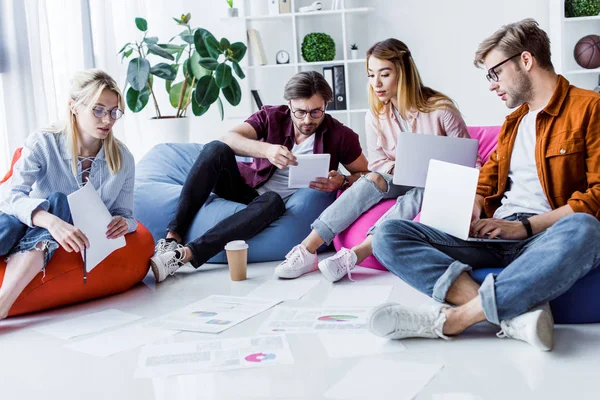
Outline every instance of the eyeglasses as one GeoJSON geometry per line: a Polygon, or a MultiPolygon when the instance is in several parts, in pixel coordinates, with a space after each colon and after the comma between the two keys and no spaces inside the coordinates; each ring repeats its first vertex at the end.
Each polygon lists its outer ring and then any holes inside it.
{"type": "Polygon", "coordinates": [[[103,107],[99,106],[96,106],[92,108],[92,112],[95,117],[99,119],[100,119],[104,117],[108,114],[110,113],[110,115],[113,120],[117,120],[123,116],[123,111],[118,108],[114,108],[110,110],[110,111],[103,107]]]}
{"type": "Polygon", "coordinates": [[[499,77],[497,72],[494,70],[504,64],[510,60],[521,55],[521,53],[512,56],[497,64],[489,69],[486,78],[489,82],[493,82],[491,81],[497,82],[499,81],[499,77]]]}
{"type": "Polygon", "coordinates": [[[318,119],[319,118],[323,115],[324,111],[323,109],[319,108],[308,111],[307,110],[299,109],[294,110],[290,103],[290,109],[295,117],[298,119],[304,119],[308,113],[309,115],[310,113],[310,117],[314,119],[318,119]]]}

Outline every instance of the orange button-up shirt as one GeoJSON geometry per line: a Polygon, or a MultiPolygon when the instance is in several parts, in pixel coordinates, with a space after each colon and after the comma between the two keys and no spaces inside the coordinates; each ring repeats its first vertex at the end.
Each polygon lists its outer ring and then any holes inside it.
{"type": "MultiPolygon", "coordinates": [[[[600,94],[572,86],[564,77],[559,75],[558,84],[548,104],[537,116],[535,155],[537,171],[544,192],[553,210],[568,203],[574,211],[588,213],[600,219],[600,94]]],[[[499,206],[507,185],[512,152],[519,124],[529,109],[525,103],[507,117],[498,136],[498,146],[480,172],[477,193],[484,197],[484,213],[490,218],[499,206]]]]}

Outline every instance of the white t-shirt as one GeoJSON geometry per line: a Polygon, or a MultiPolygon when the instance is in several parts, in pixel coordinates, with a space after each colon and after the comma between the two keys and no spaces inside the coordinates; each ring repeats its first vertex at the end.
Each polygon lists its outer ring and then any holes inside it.
{"type": "Polygon", "coordinates": [[[392,105],[392,109],[396,118],[396,122],[400,128],[401,132],[411,132],[411,128],[409,122],[403,119],[396,108],[392,105]]]}
{"type": "Polygon", "coordinates": [[[504,218],[516,213],[526,213],[541,214],[552,210],[543,190],[537,171],[535,157],[536,131],[536,118],[542,108],[530,112],[524,116],[519,125],[512,153],[508,178],[509,182],[508,189],[505,193],[500,206],[494,214],[494,218],[504,218]]]}
{"type": "MultiPolygon", "coordinates": [[[[268,181],[256,190],[260,194],[270,191],[278,193],[284,200],[293,194],[298,189],[290,188],[288,187],[289,173],[289,167],[282,169],[277,169],[268,181]]],[[[294,155],[309,154],[313,154],[314,150],[315,135],[313,134],[299,144],[295,143],[291,151],[294,155]]]]}

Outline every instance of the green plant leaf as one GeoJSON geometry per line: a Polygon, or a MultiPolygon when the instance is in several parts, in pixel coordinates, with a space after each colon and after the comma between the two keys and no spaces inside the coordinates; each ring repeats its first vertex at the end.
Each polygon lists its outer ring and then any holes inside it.
{"type": "Polygon", "coordinates": [[[147,43],[149,45],[157,44],[159,39],[157,38],[159,37],[147,37],[143,39],[143,42],[147,43]]]}
{"type": "Polygon", "coordinates": [[[126,102],[130,110],[136,113],[140,111],[145,107],[148,102],[149,98],[149,91],[146,86],[142,91],[137,91],[131,87],[127,90],[126,97],[126,102]]]}
{"type": "Polygon", "coordinates": [[[215,102],[219,95],[220,90],[213,76],[211,75],[206,75],[199,79],[196,88],[195,93],[195,97],[199,105],[204,106],[208,106],[215,102]]]}
{"type": "Polygon", "coordinates": [[[191,59],[186,59],[183,64],[183,73],[187,80],[189,85],[191,85],[194,77],[190,67],[191,59]]]}
{"type": "Polygon", "coordinates": [[[236,106],[240,104],[242,94],[239,84],[233,76],[230,85],[222,89],[224,95],[227,100],[231,105],[236,106]]]}
{"type": "Polygon", "coordinates": [[[189,66],[196,80],[198,80],[202,77],[206,75],[211,74],[211,71],[201,66],[199,62],[200,58],[198,52],[194,51],[191,56],[189,66]]]}
{"type": "Polygon", "coordinates": [[[237,75],[240,79],[244,79],[245,78],[245,74],[244,73],[238,62],[234,61],[232,62],[233,68],[233,69],[237,75]]]}
{"type": "Polygon", "coordinates": [[[133,49],[130,49],[126,51],[122,54],[122,58],[121,60],[122,62],[124,58],[128,58],[133,52],[133,49]]]}
{"type": "Polygon", "coordinates": [[[206,58],[200,58],[198,62],[200,66],[206,69],[213,71],[216,69],[219,64],[217,60],[213,58],[208,57],[206,58]]]}
{"type": "Polygon", "coordinates": [[[231,83],[232,77],[232,70],[230,66],[225,63],[220,63],[215,70],[215,80],[218,86],[222,89],[226,87],[231,83]]]}
{"type": "Polygon", "coordinates": [[[219,98],[217,98],[217,103],[220,116],[222,122],[224,119],[224,110],[222,101],[219,96],[219,98]]]}
{"type": "Polygon", "coordinates": [[[173,61],[174,57],[165,50],[157,45],[153,44],[154,45],[148,45],[149,54],[150,53],[151,53],[159,56],[173,61]]]}
{"type": "MultiPolygon", "coordinates": [[[[171,90],[169,92],[169,99],[170,103],[174,108],[178,108],[179,101],[183,87],[183,81],[171,86],[171,90]]],[[[190,93],[193,88],[188,84],[187,89],[186,87],[186,92],[184,101],[189,97],[190,93]]]]}
{"type": "Polygon", "coordinates": [[[211,55],[211,57],[216,58],[224,52],[221,48],[219,41],[211,34],[208,35],[205,35],[205,41],[206,47],[209,52],[211,55]]]}
{"type": "Polygon", "coordinates": [[[200,116],[206,113],[210,107],[211,106],[202,106],[197,103],[195,96],[192,96],[192,111],[195,116],[200,116]]]}
{"type": "Polygon", "coordinates": [[[135,58],[130,61],[128,67],[127,76],[127,80],[133,89],[137,91],[141,91],[146,87],[148,79],[150,72],[150,63],[146,59],[142,58],[135,58]]]}
{"type": "Polygon", "coordinates": [[[190,44],[194,44],[194,35],[190,35],[187,31],[185,32],[183,32],[180,36],[184,41],[190,44]]]}
{"type": "Polygon", "coordinates": [[[131,43],[129,42],[127,43],[121,48],[117,54],[119,54],[125,50],[131,43]]]}
{"type": "Polygon", "coordinates": [[[170,93],[172,86],[173,80],[166,80],[165,83],[165,88],[168,94],[169,93],[170,93]]]}
{"type": "Polygon", "coordinates": [[[148,27],[147,22],[144,18],[138,17],[136,19],[135,17],[135,22],[136,26],[140,31],[145,32],[147,31],[148,27]]]}
{"type": "Polygon", "coordinates": [[[182,21],[174,17],[172,17],[175,22],[180,25],[184,24],[182,21]]]}
{"type": "Polygon", "coordinates": [[[194,44],[196,49],[202,58],[203,57],[211,57],[211,56],[204,42],[204,32],[209,32],[202,28],[198,28],[194,33],[194,44]]]}
{"type": "Polygon", "coordinates": [[[157,76],[166,80],[174,80],[177,74],[177,70],[170,65],[165,63],[159,63],[152,67],[151,67],[150,71],[153,75],[157,76]]]}
{"type": "Polygon", "coordinates": [[[226,38],[222,38],[219,43],[220,43],[220,48],[224,51],[228,50],[231,44],[230,43],[226,38]]]}
{"type": "Polygon", "coordinates": [[[185,45],[165,44],[158,44],[158,46],[170,54],[176,54],[181,52],[185,49],[185,45]]]}
{"type": "Polygon", "coordinates": [[[240,42],[234,42],[229,48],[230,51],[231,49],[231,54],[229,58],[238,62],[242,60],[246,53],[247,49],[246,45],[240,42]]]}

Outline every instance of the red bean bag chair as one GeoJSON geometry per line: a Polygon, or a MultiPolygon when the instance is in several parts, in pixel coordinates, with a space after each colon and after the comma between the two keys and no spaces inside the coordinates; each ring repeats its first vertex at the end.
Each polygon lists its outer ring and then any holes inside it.
{"type": "MultiPolygon", "coordinates": [[[[41,272],[35,277],[19,296],[9,312],[9,316],[18,315],[57,307],[124,292],[142,280],[147,274],[149,267],[149,259],[152,255],[154,250],[154,243],[151,233],[140,223],[136,231],[125,236],[127,245],[111,254],[92,270],[88,273],[87,284],[83,284],[83,262],[80,253],[69,253],[60,248],[56,252],[46,267],[45,278],[41,272]]],[[[12,162],[11,169],[0,182],[5,182],[12,174],[12,167],[21,155],[21,148],[15,152],[12,162]]],[[[0,287],[4,277],[6,265],[4,256],[0,261],[0,287]]]]}
{"type": "MultiPolygon", "coordinates": [[[[368,231],[379,219],[383,214],[395,204],[396,199],[388,199],[377,204],[367,211],[345,230],[335,237],[333,242],[335,249],[339,251],[342,247],[351,248],[364,240],[368,231]]],[[[491,152],[495,149],[500,128],[496,126],[490,127],[468,127],[471,138],[479,140],[479,153],[483,162],[487,161],[491,152]]],[[[387,270],[375,257],[371,255],[364,260],[360,265],[364,267],[382,270],[387,270]]],[[[419,215],[415,220],[419,221],[419,215]]]]}

